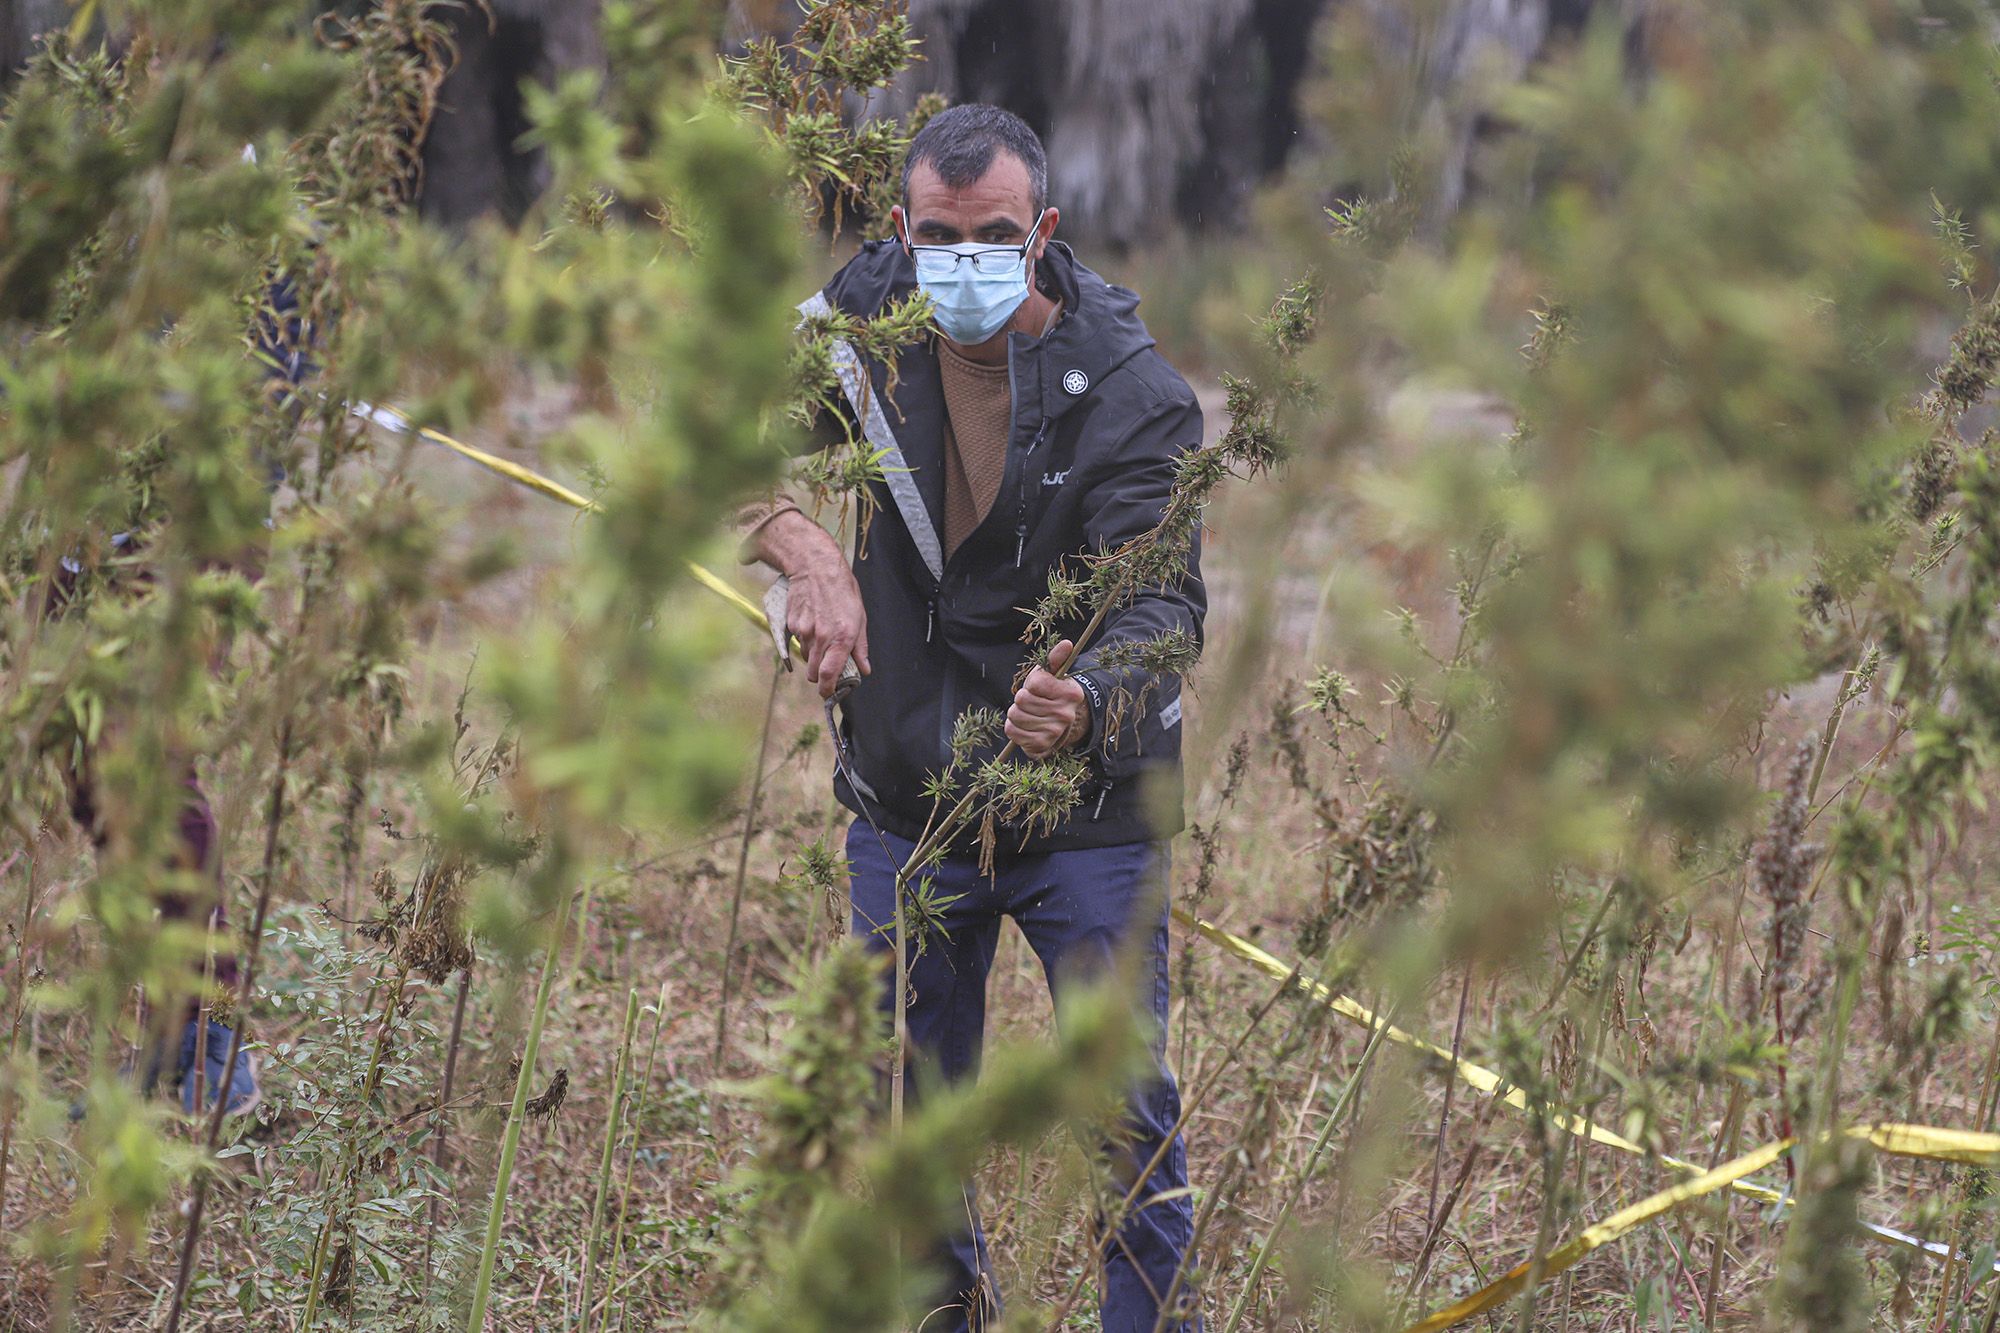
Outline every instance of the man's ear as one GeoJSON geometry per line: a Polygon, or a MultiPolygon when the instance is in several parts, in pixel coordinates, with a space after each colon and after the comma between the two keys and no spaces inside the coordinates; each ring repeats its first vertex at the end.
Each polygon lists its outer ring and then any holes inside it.
{"type": "Polygon", "coordinates": [[[1052,239],[1060,219],[1060,212],[1056,207],[1047,207],[1037,225],[1038,241],[1033,238],[1035,246],[1035,257],[1039,260],[1046,252],[1048,243],[1052,239]]]}
{"type": "Polygon", "coordinates": [[[910,244],[908,233],[907,217],[901,205],[897,204],[891,207],[890,216],[896,240],[907,249],[910,244]]]}

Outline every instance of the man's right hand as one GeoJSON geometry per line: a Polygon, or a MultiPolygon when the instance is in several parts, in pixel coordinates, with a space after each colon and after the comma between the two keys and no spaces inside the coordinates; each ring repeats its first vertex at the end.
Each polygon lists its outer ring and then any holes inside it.
{"type": "Polygon", "coordinates": [[[791,580],[787,628],[800,641],[807,679],[816,685],[822,698],[832,696],[843,666],[851,656],[863,677],[870,673],[866,631],[866,614],[857,583],[837,541],[804,513],[794,510],[775,515],[752,535],[750,552],[791,580]]]}

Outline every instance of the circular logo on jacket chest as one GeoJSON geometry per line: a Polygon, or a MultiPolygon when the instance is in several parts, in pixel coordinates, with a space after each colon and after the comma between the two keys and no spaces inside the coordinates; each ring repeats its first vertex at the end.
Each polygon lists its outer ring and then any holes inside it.
{"type": "Polygon", "coordinates": [[[1073,396],[1082,395],[1089,388],[1089,380],[1085,373],[1079,369],[1072,369],[1065,373],[1062,379],[1062,387],[1069,394],[1073,396]]]}

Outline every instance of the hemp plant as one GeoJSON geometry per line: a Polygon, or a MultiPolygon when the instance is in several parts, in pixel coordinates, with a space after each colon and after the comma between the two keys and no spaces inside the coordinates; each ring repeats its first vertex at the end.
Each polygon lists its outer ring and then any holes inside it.
{"type": "MultiPolygon", "coordinates": [[[[1531,1022],[1466,1028],[1466,1045],[1550,1102],[1667,1144],[1706,1123],[1795,1125],[1808,1145],[1862,1116],[1854,1022],[1895,895],[1921,893],[1932,846],[1949,846],[1990,753],[1983,699],[1992,594],[1975,534],[1985,527],[1986,449],[1953,427],[1991,382],[1987,265],[1975,247],[1994,208],[1990,176],[1972,163],[1993,144],[1994,69],[1985,6],[1894,15],[1865,6],[1769,4],[1689,10],[1649,20],[1645,78],[1608,19],[1519,81],[1480,90],[1504,132],[1481,147],[1481,191],[1441,230],[1405,227],[1427,209],[1409,194],[1446,147],[1390,87],[1365,14],[1337,17],[1327,43],[1336,65],[1321,101],[1337,178],[1360,183],[1327,237],[1299,231],[1292,252],[1340,282],[1339,246],[1366,232],[1371,299],[1339,307],[1408,416],[1377,422],[1387,460],[1342,478],[1368,495],[1363,521],[1444,570],[1431,607],[1339,606],[1357,627],[1392,612],[1395,634],[1344,631],[1355,666],[1422,725],[1388,728],[1388,768],[1423,819],[1374,841],[1417,851],[1437,888],[1382,939],[1382,983],[1406,1002],[1434,994],[1445,967],[1475,969],[1510,994],[1525,981],[1531,1022]],[[1753,998],[1695,1050],[1736,1070],[1721,1089],[1648,1081],[1672,1059],[1642,1015],[1650,968],[1718,919],[1714,893],[1773,887],[1774,933],[1754,936],[1753,998]],[[1516,424],[1500,439],[1407,407],[1469,389],[1516,424]],[[1783,696],[1818,689],[1832,702],[1801,758],[1783,696]],[[1947,319],[1963,327],[1931,382],[1920,327],[1947,319]],[[1753,854],[1767,801],[1785,813],[1760,862],[1753,854]],[[1873,736],[1860,758],[1835,744],[1844,726],[1873,736]]],[[[1780,1259],[1779,1317],[1812,1325],[1828,1311],[1867,1311],[1844,1239],[1858,1237],[1854,1148],[1803,1148],[1801,1228],[1780,1259]]],[[[1607,1176],[1572,1136],[1540,1130],[1524,1145],[1540,1176],[1521,1240],[1530,1281],[1511,1318],[1518,1328],[1564,1317],[1572,1287],[1533,1292],[1539,1264],[1607,1176]]],[[[1736,1004],[1737,917],[1724,897],[1711,992],[1736,1004]]],[[[1353,1283],[1354,1301],[1298,1299],[1362,1318],[1373,1274],[1352,1248],[1322,1247],[1353,1283]]],[[[1300,372],[1329,397],[1351,392],[1360,371],[1310,347],[1300,372]]],[[[1919,1021],[1948,1032],[1952,987],[1942,981],[1919,1021]]],[[[1712,1323],[1720,1281],[1697,1273],[1712,1323]]],[[[1348,1149],[1395,1151],[1389,1132],[1348,1149]]]]}
{"type": "MultiPolygon", "coordinates": [[[[394,1179],[385,1198],[423,1194],[401,1166],[441,1114],[403,1075],[405,1055],[445,1045],[441,1024],[404,1021],[388,987],[376,1026],[334,1025],[333,1037],[360,1037],[331,1078],[355,1089],[378,1138],[278,1218],[313,1219],[304,1245],[274,1245],[278,1273],[232,1287],[243,1308],[313,1322],[422,1299],[425,1321],[479,1326],[505,1273],[498,1245],[531,1091],[568,902],[600,839],[632,820],[695,821],[715,809],[733,778],[736,726],[687,705],[715,680],[715,621],[661,613],[726,499],[770,475],[798,240],[792,218],[769,208],[787,176],[764,135],[733,115],[700,114],[704,82],[686,53],[683,6],[649,0],[610,7],[614,77],[572,80],[528,99],[560,188],[518,233],[463,247],[411,215],[416,152],[450,56],[437,3],[385,0],[316,24],[282,6],[136,1],[92,6],[97,26],[49,38],[0,113],[0,461],[17,468],[6,502],[0,803],[33,858],[55,857],[69,775],[87,774],[98,808],[95,864],[58,903],[29,897],[26,916],[75,921],[86,949],[82,961],[9,997],[81,1021],[89,1035],[82,1067],[33,1063],[0,1094],[7,1143],[26,1158],[8,1184],[56,1191],[65,1202],[29,1226],[29,1257],[56,1275],[49,1324],[68,1328],[123,1289],[91,1278],[106,1248],[115,1273],[183,1188],[194,1192],[169,1323],[216,1291],[201,1265],[222,1114],[206,1121],[194,1147],[119,1069],[155,1041],[191,994],[227,1007],[240,1038],[265,1013],[269,967],[330,996],[367,955],[337,946],[340,922],[299,916],[291,900],[329,900],[310,833],[330,783],[349,828],[377,783],[414,782],[435,867],[399,941],[391,979],[462,965],[457,948],[414,955],[460,866],[486,866],[509,844],[532,853],[464,884],[467,921],[498,975],[520,979],[541,958],[484,1229],[460,1304],[434,1301],[430,1261],[376,1265],[346,1222],[364,1184],[394,1179]],[[479,421],[524,374],[571,387],[581,408],[550,448],[597,472],[606,492],[564,572],[569,604],[485,659],[478,684],[515,739],[495,800],[471,802],[438,772],[452,729],[406,688],[417,613],[469,591],[513,561],[499,542],[446,543],[443,512],[418,497],[409,463],[353,406],[397,402],[418,422],[460,429],[479,421]],[[158,887],[212,903],[214,866],[189,865],[177,834],[188,771],[221,800],[221,880],[249,933],[241,940],[154,917],[158,887]],[[55,1097],[75,1097],[87,1170],[70,1190],[53,1168],[64,1132],[38,1117],[55,1097]],[[241,954],[234,994],[206,984],[207,959],[241,954]],[[24,1107],[36,1133],[12,1133],[24,1107]]],[[[346,873],[368,880],[362,841],[344,833],[346,873]]],[[[335,1051],[263,1051],[266,1070],[335,1051]]],[[[217,1208],[256,1209],[255,1193],[217,1208]]]]}
{"type": "MultiPolygon", "coordinates": [[[[805,225],[828,228],[837,243],[852,220],[879,232],[900,192],[902,161],[910,140],[942,102],[928,96],[903,120],[878,115],[857,120],[847,112],[854,99],[867,97],[904,72],[919,53],[902,0],[808,0],[789,36],[756,36],[741,54],[725,57],[716,95],[765,126],[774,145],[785,157],[793,200],[805,225]]],[[[813,443],[820,447],[793,465],[791,479],[808,499],[815,516],[852,526],[864,546],[875,511],[872,484],[882,481],[882,456],[862,438],[860,421],[871,404],[873,384],[859,368],[877,364],[888,366],[893,387],[897,352],[927,336],[932,318],[927,297],[916,293],[865,319],[833,308],[801,318],[789,368],[791,394],[785,409],[797,427],[830,432],[813,443]]]]}
{"type": "MultiPolygon", "coordinates": [[[[86,1144],[124,1146],[74,1192],[67,1218],[38,1228],[37,1251],[57,1266],[52,1322],[63,1326],[91,1299],[78,1278],[108,1236],[118,1252],[216,1144],[222,1115],[207,1117],[194,1154],[169,1145],[169,1127],[116,1071],[126,1041],[150,1060],[189,999],[227,1014],[238,1032],[227,1059],[237,1061],[269,901],[292,867],[292,815],[320,765],[311,757],[395,692],[381,688],[423,565],[432,577],[457,578],[423,543],[388,540],[410,517],[396,485],[343,496],[340,523],[308,540],[301,525],[264,528],[267,476],[301,470],[299,398],[269,386],[250,334],[274,369],[301,356],[299,303],[273,310],[274,275],[306,272],[317,236],[301,217],[298,178],[283,155],[360,101],[363,77],[412,87],[408,105],[422,105],[436,75],[424,58],[423,7],[393,5],[349,30],[394,30],[366,56],[332,50],[260,8],[198,6],[163,23],[151,5],[93,9],[124,38],[120,50],[58,34],[43,45],[0,114],[0,178],[6,188],[0,453],[20,466],[8,503],[5,715],[14,738],[5,765],[6,818],[39,857],[55,850],[42,831],[47,812],[87,789],[94,816],[95,872],[60,910],[86,921],[96,958],[44,990],[40,1003],[87,1019],[92,1072],[79,1096],[86,1144]],[[231,993],[213,984],[207,958],[237,955],[233,939],[153,918],[155,892],[165,887],[201,909],[214,902],[217,866],[193,863],[183,840],[187,783],[198,771],[266,791],[250,938],[231,993]],[[146,995],[142,1025],[129,1020],[135,986],[146,995]]],[[[414,129],[392,106],[337,145],[322,141],[317,161],[343,172],[380,142],[414,129]]],[[[352,214],[331,200],[316,222],[337,238],[352,214]]],[[[205,1173],[197,1180],[186,1252],[200,1235],[205,1173]]],[[[5,1100],[7,1118],[40,1079],[32,1068],[5,1100]]]]}

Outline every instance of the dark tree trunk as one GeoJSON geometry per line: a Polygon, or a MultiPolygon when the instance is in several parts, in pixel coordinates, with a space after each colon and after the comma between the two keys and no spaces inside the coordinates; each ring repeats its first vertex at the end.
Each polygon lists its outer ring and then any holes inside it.
{"type": "Polygon", "coordinates": [[[7,85],[32,52],[36,36],[61,25],[67,18],[65,0],[0,0],[0,87],[7,85]]]}
{"type": "MultiPolygon", "coordinates": [[[[1409,129],[1431,136],[1439,154],[1431,178],[1423,182],[1425,219],[1434,226],[1460,209],[1471,179],[1473,151],[1488,113],[1475,91],[1481,81],[1503,84],[1519,79],[1551,34],[1552,0],[1452,0],[1413,16],[1411,6],[1399,0],[1364,0],[1365,11],[1377,40],[1376,49],[1408,70],[1416,112],[1409,129]]],[[[1581,0],[1568,0],[1569,10],[1588,8],[1581,0]]]]}
{"type": "MultiPolygon", "coordinates": [[[[1319,21],[1337,11],[1372,25],[1372,49],[1407,82],[1410,122],[1437,151],[1433,174],[1422,182],[1427,218],[1435,226],[1479,188],[1478,145],[1492,127],[1475,91],[1482,78],[1516,78],[1548,49],[1605,12],[1624,24],[1640,61],[1640,21],[1651,0],[1173,0],[909,0],[909,15],[924,57],[893,86],[854,109],[859,114],[902,114],[925,92],[1007,106],[1041,132],[1049,154],[1052,200],[1065,210],[1064,232],[1098,246],[1142,243],[1177,227],[1225,229],[1242,224],[1256,187],[1291,159],[1303,136],[1298,109],[1301,88],[1313,76],[1319,21]]],[[[527,127],[520,88],[529,79],[548,85],[565,71],[601,65],[600,0],[491,0],[453,10],[450,20],[459,51],[424,148],[425,182],[419,205],[426,216],[461,226],[483,215],[517,222],[548,183],[546,164],[517,143],[527,127]]],[[[0,0],[0,83],[27,57],[35,33],[66,20],[65,0],[0,0]]],[[[730,0],[732,31],[778,32],[798,19],[792,0],[730,0]]],[[[1380,189],[1384,183],[1326,181],[1325,190],[1380,189]]]]}
{"type": "Polygon", "coordinates": [[[599,5],[596,0],[492,0],[488,6],[467,5],[452,12],[449,21],[459,58],[440,90],[439,104],[423,149],[425,179],[419,207],[425,216],[450,224],[463,224],[486,215],[516,223],[548,184],[548,170],[540,154],[521,150],[517,141],[528,128],[520,87],[529,80],[549,86],[564,72],[603,64],[604,57],[598,34],[599,5]]]}
{"type": "Polygon", "coordinates": [[[1238,221],[1257,184],[1285,159],[1297,131],[1296,92],[1309,66],[1312,30],[1330,0],[911,0],[910,15],[926,55],[879,103],[880,110],[901,114],[923,93],[937,91],[953,102],[988,101],[1016,111],[1042,135],[1049,155],[1052,199],[1065,210],[1065,232],[1102,244],[1122,245],[1154,238],[1177,225],[1228,226],[1238,221]]]}
{"type": "MultiPolygon", "coordinates": [[[[1454,212],[1476,180],[1473,148],[1488,126],[1479,99],[1465,94],[1483,77],[1517,78],[1553,39],[1571,34],[1594,15],[1611,9],[1629,23],[1649,0],[1347,0],[910,0],[910,14],[927,56],[870,109],[900,114],[931,90],[955,102],[990,101],[1016,111],[1042,134],[1049,155],[1052,199],[1065,210],[1065,230],[1097,244],[1123,245],[1152,239],[1176,226],[1229,227],[1242,223],[1253,191],[1300,145],[1299,93],[1313,71],[1319,21],[1339,9],[1374,29],[1373,49],[1406,73],[1414,118],[1440,145],[1435,179],[1423,183],[1433,221],[1454,212]]],[[[1326,182],[1330,191],[1354,183],[1326,182]]]]}

